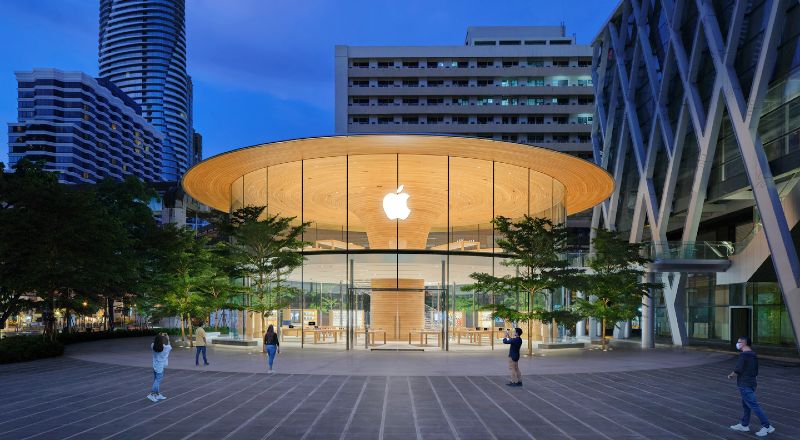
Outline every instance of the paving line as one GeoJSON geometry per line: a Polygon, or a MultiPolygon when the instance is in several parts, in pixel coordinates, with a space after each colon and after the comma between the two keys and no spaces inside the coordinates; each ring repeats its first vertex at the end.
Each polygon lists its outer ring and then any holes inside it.
{"type": "Polygon", "coordinates": [[[386,414],[386,410],[388,402],[389,386],[390,381],[390,377],[386,375],[386,383],[384,392],[384,396],[381,415],[381,420],[379,432],[379,440],[383,440],[384,434],[386,414]]]}
{"type": "MultiPolygon", "coordinates": [[[[535,436],[524,427],[500,405],[481,388],[474,383],[470,378],[465,376],[465,379],[468,381],[490,401],[520,429],[527,434],[529,438],[535,440],[535,436]]],[[[506,391],[501,389],[502,390],[519,402],[538,416],[547,422],[556,429],[569,438],[575,439],[574,438],[554,424],[548,421],[531,408],[526,405],[521,401],[506,391]]]]}
{"type": "Polygon", "coordinates": [[[234,430],[227,434],[223,439],[227,439],[246,426],[270,408],[282,398],[297,388],[301,384],[311,376],[307,375],[304,379],[296,384],[276,398],[268,405],[264,407],[240,425],[234,430]]]}
{"type": "MultiPolygon", "coordinates": [[[[141,374],[134,374],[129,380],[125,380],[121,382],[115,380],[114,385],[117,389],[99,394],[95,394],[90,390],[76,394],[69,395],[56,399],[38,403],[25,408],[21,408],[10,412],[4,412],[4,416],[20,411],[25,411],[25,414],[12,420],[0,421],[0,425],[36,416],[40,414],[50,412],[61,408],[73,406],[76,402],[72,401],[56,406],[52,406],[53,403],[66,399],[80,400],[82,396],[89,394],[92,400],[96,400],[108,395],[118,394],[123,390],[130,390],[130,385],[142,381],[141,374]],[[29,412],[31,408],[37,407],[45,405],[46,409],[35,412],[29,412]]],[[[128,397],[129,396],[125,395],[111,400],[128,397]]],[[[96,384],[92,385],[96,387],[96,384]]]]}
{"type": "Polygon", "coordinates": [[[456,440],[460,440],[460,437],[451,418],[450,417],[441,400],[431,381],[429,376],[426,376],[426,379],[435,397],[437,402],[441,409],[444,416],[456,440]]]}
{"type": "Polygon", "coordinates": [[[409,394],[410,401],[411,403],[412,415],[414,423],[416,435],[417,440],[422,440],[422,437],[417,415],[417,412],[415,403],[414,396],[410,381],[410,379],[407,375],[406,378],[409,394]]]}
{"type": "MultiPolygon", "coordinates": [[[[589,409],[592,413],[592,414],[604,419],[610,423],[617,425],[628,431],[633,435],[643,435],[633,430],[632,430],[623,424],[618,423],[602,414],[596,411],[590,406],[589,409]]],[[[551,388],[548,388],[548,391],[575,405],[586,406],[584,402],[580,402],[570,398],[558,392],[551,388]]],[[[550,380],[554,383],[564,387],[564,386],[557,381],[549,378],[543,375],[541,376],[537,376],[537,379],[545,379],[550,380]]],[[[526,389],[529,392],[542,399],[542,397],[526,389]]],[[[578,391],[567,388],[572,391],[578,393],[578,391]]],[[[581,393],[584,397],[586,395],[581,393]]]]}
{"type": "MultiPolygon", "coordinates": [[[[113,434],[103,437],[103,440],[111,438],[150,421],[154,419],[159,418],[165,415],[188,405],[196,401],[204,398],[221,390],[214,389],[204,394],[182,403],[167,410],[159,413],[154,416],[139,422],[113,434]]],[[[232,383],[226,385],[231,386],[244,380],[256,375],[258,373],[251,373],[251,374],[235,379],[232,383]]],[[[127,418],[127,416],[123,416],[106,422],[105,425],[114,421],[127,418]]],[[[102,425],[97,425],[97,426],[84,432],[90,431],[102,425]]],[[[194,388],[198,390],[198,387],[194,388]]]]}
{"type": "MultiPolygon", "coordinates": [[[[794,397],[800,389],[797,385],[799,378],[795,378],[793,382],[790,382],[793,390],[784,398],[779,398],[773,397],[775,393],[765,393],[763,398],[759,398],[759,402],[763,407],[768,406],[791,412],[800,414],[798,410],[779,405],[773,402],[782,402],[782,403],[794,401],[800,403],[800,399],[794,397]]],[[[714,374],[710,377],[689,373],[698,378],[698,381],[718,383],[732,390],[732,394],[720,391],[716,388],[708,388],[709,392],[720,396],[719,399],[723,401],[730,401],[731,395],[736,395],[736,390],[728,378],[722,379],[723,375],[714,374]]],[[[781,385],[773,383],[774,378],[765,378],[760,373],[761,379],[761,383],[767,382],[768,386],[773,386],[778,389],[782,389],[781,385]]],[[[679,380],[685,380],[686,376],[676,376],[671,372],[663,370],[652,370],[662,372],[666,375],[670,376],[679,380]]],[[[649,375],[663,381],[664,377],[649,375]]],[[[627,373],[623,371],[621,374],[627,373]]],[[[729,373],[731,371],[725,370],[729,373]]]]}
{"type": "MultiPolygon", "coordinates": [[[[11,410],[0,410],[5,417],[18,412],[25,412],[24,417],[28,417],[65,406],[64,405],[53,407],[52,404],[67,399],[73,399],[86,394],[90,394],[92,398],[95,398],[118,392],[118,390],[106,392],[99,394],[93,394],[99,385],[105,385],[109,378],[94,379],[87,383],[81,383],[77,389],[88,389],[79,393],[77,390],[67,390],[61,391],[57,394],[64,394],[64,396],[56,398],[44,396],[37,397],[34,399],[46,399],[46,400],[24,407],[16,407],[11,410]],[[30,409],[47,404],[47,409],[40,412],[30,413],[30,409]]],[[[114,377],[115,386],[120,384],[118,379],[122,379],[124,383],[129,384],[141,380],[142,374],[139,372],[131,372],[122,377],[114,377]]],[[[29,390],[29,392],[39,393],[37,390],[29,390]]],[[[7,395],[12,394],[4,390],[2,391],[7,395]]],[[[0,422],[0,426],[8,421],[4,422],[0,422]]],[[[75,404],[71,402],[66,405],[75,404]]],[[[26,399],[27,402],[33,399],[26,399]]],[[[63,387],[68,387],[68,384],[63,387]]]]}
{"type": "Polygon", "coordinates": [[[300,440],[304,440],[309,435],[313,428],[330,408],[333,401],[335,400],[339,393],[344,387],[346,383],[350,380],[352,376],[347,376],[331,398],[317,415],[301,438],[300,440]]]}
{"type": "MultiPolygon", "coordinates": [[[[667,417],[677,423],[685,425],[693,429],[700,431],[706,435],[718,438],[725,438],[718,435],[699,428],[694,424],[685,422],[674,417],[663,415],[665,414],[659,414],[666,417],[667,417]]],[[[615,391],[621,392],[636,398],[644,398],[641,394],[627,392],[591,379],[592,374],[584,375],[580,375],[585,377],[597,384],[615,391]]],[[[688,417],[700,420],[701,421],[711,423],[706,420],[695,416],[690,413],[685,413],[688,417]]],[[[639,407],[653,413],[658,413],[655,411],[647,410],[645,406],[641,406],[639,407]]],[[[669,408],[667,405],[659,404],[657,402],[656,405],[669,408]]],[[[617,397],[618,400],[623,400],[629,403],[633,403],[633,401],[628,401],[617,397]]],[[[681,401],[675,401],[680,405],[681,401]]],[[[655,403],[651,399],[650,403],[655,403]]],[[[674,400],[673,398],[668,400],[674,400]]]]}
{"type": "MultiPolygon", "coordinates": [[[[221,420],[235,411],[248,404],[266,392],[269,391],[278,385],[284,382],[290,378],[294,377],[294,375],[289,375],[272,384],[260,392],[254,395],[250,398],[219,416],[182,438],[183,440],[191,438],[194,435],[211,426],[221,420]]],[[[149,436],[145,438],[149,438],[149,436]]]]}
{"type": "MultiPolygon", "coordinates": [[[[169,428],[178,424],[181,422],[191,418],[197,418],[199,414],[212,408],[207,406],[199,411],[195,412],[177,420],[170,424],[163,427],[157,431],[142,438],[139,440],[144,440],[150,438],[159,433],[164,431],[169,428]]],[[[214,405],[217,406],[221,402],[234,397],[238,397],[238,393],[243,392],[261,384],[265,380],[269,378],[267,375],[266,377],[262,378],[239,390],[232,392],[227,396],[221,399],[214,401],[214,405]]]]}
{"type": "MultiPolygon", "coordinates": [[[[37,437],[73,424],[86,420],[94,418],[101,414],[107,413],[132,404],[141,402],[142,398],[140,397],[133,400],[126,404],[120,405],[102,412],[63,424],[57,427],[26,437],[23,440],[37,437]]],[[[150,408],[150,406],[146,406],[129,413],[126,416],[140,412],[150,408]]],[[[173,398],[187,394],[195,389],[190,389],[190,390],[173,396],[173,398]]],[[[225,378],[223,377],[208,384],[215,383],[225,378]]],[[[105,404],[109,401],[101,402],[92,406],[105,404]]],[[[72,412],[78,412],[87,409],[85,408],[78,410],[72,412]]],[[[96,426],[101,426],[107,424],[107,422],[96,426]]],[[[73,435],[63,439],[74,437],[73,435]]],[[[58,415],[63,417],[64,414],[58,415]]]]}
{"type": "Polygon", "coordinates": [[[455,389],[456,393],[460,396],[462,400],[467,406],[476,418],[476,419],[480,421],[486,431],[493,440],[497,440],[497,438],[494,434],[489,428],[483,419],[472,406],[471,406],[462,393],[453,383],[449,377],[445,376],[450,385],[455,389]]]}
{"type": "Polygon", "coordinates": [[[351,424],[359,404],[362,398],[368,384],[370,380],[371,376],[367,376],[365,381],[355,403],[346,423],[340,436],[340,440],[344,440],[348,430],[351,424]]]}
{"type": "Polygon", "coordinates": [[[329,375],[313,388],[301,401],[297,403],[293,409],[289,411],[286,415],[261,438],[261,440],[265,440],[274,434],[277,429],[297,411],[302,405],[304,403],[325,383],[330,379],[331,375],[329,375]]]}
{"type": "MultiPolygon", "coordinates": [[[[48,420],[68,415],[75,413],[79,413],[91,408],[121,399],[129,398],[129,394],[112,399],[104,401],[99,402],[89,406],[83,407],[64,413],[59,414],[55,414],[48,418],[43,420],[48,420]]],[[[171,383],[178,381],[181,385],[185,382],[185,379],[189,379],[191,377],[184,377],[182,376],[177,379],[173,379],[171,383]]],[[[6,434],[17,431],[21,429],[28,427],[27,425],[23,425],[18,427],[11,430],[5,431],[6,434]]],[[[121,406],[126,406],[134,402],[129,403],[121,406]]],[[[67,425],[61,425],[58,427],[65,426],[67,425]]],[[[82,419],[81,420],[87,419],[89,417],[82,419]]],[[[113,409],[106,411],[105,412],[113,410],[113,409]]]]}

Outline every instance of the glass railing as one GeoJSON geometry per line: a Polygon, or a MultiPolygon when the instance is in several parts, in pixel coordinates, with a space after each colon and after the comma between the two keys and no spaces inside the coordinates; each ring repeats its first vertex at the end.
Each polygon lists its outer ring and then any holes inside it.
{"type": "Polygon", "coordinates": [[[726,259],[733,255],[736,247],[734,242],[726,241],[657,241],[648,243],[644,250],[646,256],[654,260],[659,259],[726,259]]]}

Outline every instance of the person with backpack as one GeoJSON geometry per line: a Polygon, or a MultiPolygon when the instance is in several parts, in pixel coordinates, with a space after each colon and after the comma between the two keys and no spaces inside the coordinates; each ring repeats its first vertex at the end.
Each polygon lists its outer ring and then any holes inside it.
{"type": "Polygon", "coordinates": [[[168,356],[172,350],[167,333],[161,333],[155,336],[154,341],[151,345],[152,355],[152,362],[154,381],[150,393],[146,398],[154,402],[166,399],[166,396],[160,393],[160,384],[164,375],[164,370],[168,363],[168,356]]]}
{"type": "Polygon", "coordinates": [[[268,373],[271,374],[273,373],[273,364],[276,353],[280,353],[279,342],[277,333],[275,332],[272,324],[270,324],[264,336],[263,343],[263,347],[262,352],[268,354],[268,364],[269,368],[268,373]]]}
{"type": "Polygon", "coordinates": [[[521,328],[515,328],[515,334],[513,339],[507,329],[502,342],[510,345],[509,352],[509,368],[511,379],[507,386],[522,386],[522,376],[518,364],[520,357],[520,351],[522,344],[522,340],[521,336],[523,332],[521,328]]]}
{"type": "Polygon", "coordinates": [[[758,417],[761,423],[761,429],[755,433],[756,436],[763,437],[775,431],[775,428],[771,425],[756,399],[755,392],[757,384],[756,378],[758,374],[758,359],[756,354],[751,347],[751,338],[744,336],[738,339],[736,348],[741,351],[733,371],[728,375],[728,379],[736,378],[742,402],[743,414],[741,421],[737,424],[730,427],[733,431],[750,432],[749,424],[751,411],[758,417]]]}

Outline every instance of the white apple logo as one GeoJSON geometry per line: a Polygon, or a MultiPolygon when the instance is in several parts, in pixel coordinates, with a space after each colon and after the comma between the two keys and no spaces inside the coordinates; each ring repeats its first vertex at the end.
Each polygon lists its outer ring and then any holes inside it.
{"type": "Polygon", "coordinates": [[[404,188],[404,185],[400,185],[395,192],[386,194],[383,199],[383,208],[387,216],[391,220],[398,220],[396,219],[405,220],[409,216],[411,211],[407,205],[407,202],[410,196],[406,193],[402,192],[404,188]]]}

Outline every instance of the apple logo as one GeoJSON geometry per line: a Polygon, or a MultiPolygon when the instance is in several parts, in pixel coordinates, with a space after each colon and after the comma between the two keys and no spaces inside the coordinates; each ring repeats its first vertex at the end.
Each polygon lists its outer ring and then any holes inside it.
{"type": "Polygon", "coordinates": [[[383,199],[383,208],[387,216],[391,220],[403,220],[407,219],[411,212],[407,204],[409,198],[409,194],[402,192],[404,188],[404,185],[400,185],[395,192],[386,194],[383,199]]]}

